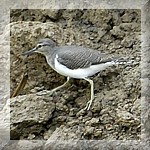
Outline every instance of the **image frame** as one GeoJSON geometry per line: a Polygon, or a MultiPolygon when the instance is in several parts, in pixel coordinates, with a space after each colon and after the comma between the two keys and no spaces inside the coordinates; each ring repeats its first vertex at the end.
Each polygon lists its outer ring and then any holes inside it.
{"type": "MultiPolygon", "coordinates": [[[[0,73],[0,78],[3,80],[0,82],[2,89],[0,94],[2,99],[6,101],[2,105],[3,107],[0,112],[5,109],[5,105],[9,106],[9,102],[6,102],[9,96],[8,95],[10,92],[10,44],[10,30],[9,26],[10,20],[10,10],[13,9],[84,9],[82,8],[89,9],[141,9],[141,65],[140,63],[141,71],[141,129],[141,141],[131,140],[124,141],[116,140],[111,141],[103,140],[80,140],[72,141],[74,140],[68,141],[51,141],[51,145],[52,143],[57,148],[58,145],[62,145],[64,147],[61,149],[71,149],[75,148],[88,149],[97,148],[104,149],[129,148],[127,149],[134,148],[146,150],[150,147],[150,103],[150,78],[149,80],[150,71],[148,67],[150,60],[148,57],[150,54],[150,23],[150,0],[145,0],[141,2],[140,0],[133,1],[127,0],[126,1],[120,0],[113,0],[115,1],[105,0],[101,1],[95,0],[91,2],[89,0],[83,1],[77,0],[79,1],[64,1],[58,0],[49,2],[48,0],[41,1],[41,0],[34,1],[27,2],[29,1],[20,1],[16,0],[15,3],[11,2],[6,2],[3,0],[2,5],[1,16],[4,16],[0,21],[2,20],[1,32],[0,39],[2,39],[1,42],[0,60],[2,60],[2,64],[0,68],[3,72],[2,77],[0,73]],[[6,27],[6,25],[8,29],[8,33],[2,33],[6,27]],[[8,39],[3,39],[4,35],[8,39]],[[46,4],[49,3],[49,5],[46,4]]],[[[0,116],[0,147],[4,149],[10,146],[18,146],[19,141],[23,145],[33,145],[39,148],[47,149],[47,145],[46,145],[45,141],[35,140],[20,140],[22,141],[12,140],[10,142],[10,110],[6,110],[6,118],[1,118],[1,112],[0,116]]]]}

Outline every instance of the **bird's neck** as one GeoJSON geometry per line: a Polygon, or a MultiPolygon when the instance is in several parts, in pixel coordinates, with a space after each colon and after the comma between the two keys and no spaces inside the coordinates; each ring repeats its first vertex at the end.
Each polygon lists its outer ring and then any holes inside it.
{"type": "Polygon", "coordinates": [[[54,65],[54,58],[56,57],[57,49],[52,49],[54,50],[49,51],[48,50],[46,54],[44,54],[46,58],[48,64],[55,70],[54,65]]]}

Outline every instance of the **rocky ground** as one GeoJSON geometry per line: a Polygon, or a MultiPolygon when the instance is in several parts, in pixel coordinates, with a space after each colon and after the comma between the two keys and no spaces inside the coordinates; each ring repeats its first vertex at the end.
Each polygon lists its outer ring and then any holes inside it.
{"type": "Polygon", "coordinates": [[[140,56],[140,50],[141,14],[140,10],[102,10],[97,10],[17,10],[12,10],[10,18],[11,22],[10,26],[11,30],[11,93],[13,93],[20,82],[24,74],[28,73],[28,79],[24,89],[20,91],[19,96],[14,97],[10,100],[11,118],[11,139],[14,140],[22,139],[43,140],[67,140],[69,139],[100,140],[104,139],[109,140],[139,140],[141,132],[141,122],[140,118],[141,108],[140,109],[141,87],[140,78],[141,76],[139,64],[141,59],[140,56]],[[131,65],[123,65],[110,69],[105,70],[92,77],[95,84],[94,86],[95,92],[95,99],[90,110],[86,111],[82,111],[90,97],[90,84],[83,80],[72,79],[68,86],[48,96],[46,95],[42,96],[36,94],[43,90],[50,90],[65,82],[66,78],[58,74],[49,67],[45,60],[45,57],[39,54],[33,54],[32,56],[25,58],[19,54],[34,47],[37,41],[44,37],[48,37],[56,41],[57,45],[80,45],[101,51],[102,52],[127,57],[136,61],[131,65]]]}

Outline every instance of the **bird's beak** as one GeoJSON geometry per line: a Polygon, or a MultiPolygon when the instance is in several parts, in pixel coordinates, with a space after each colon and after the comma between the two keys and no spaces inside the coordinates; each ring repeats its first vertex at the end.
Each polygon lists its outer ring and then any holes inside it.
{"type": "Polygon", "coordinates": [[[23,53],[22,52],[22,56],[30,55],[36,51],[37,49],[37,47],[36,47],[32,49],[23,53]]]}

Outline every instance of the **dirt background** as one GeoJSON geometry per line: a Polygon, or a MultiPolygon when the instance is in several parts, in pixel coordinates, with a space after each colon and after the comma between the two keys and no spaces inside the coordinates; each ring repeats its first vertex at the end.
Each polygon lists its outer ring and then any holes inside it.
{"type": "Polygon", "coordinates": [[[141,74],[139,64],[141,59],[140,56],[140,52],[141,18],[141,14],[140,10],[118,10],[63,10],[11,10],[11,14],[10,18],[11,22],[11,44],[11,92],[12,94],[20,82],[24,73],[28,73],[28,80],[24,89],[19,94],[21,95],[11,99],[11,139],[35,139],[56,140],[81,139],[100,140],[104,139],[111,140],[136,140],[140,139],[141,127],[140,113],[141,113],[140,103],[141,93],[141,85],[140,80],[141,74]],[[66,78],[58,74],[49,67],[45,60],[45,57],[39,54],[35,54],[27,58],[23,58],[20,54],[34,47],[37,41],[44,37],[48,37],[56,41],[57,45],[80,45],[101,51],[101,52],[115,54],[133,59],[137,62],[131,66],[125,65],[105,70],[92,77],[94,82],[95,96],[96,96],[91,108],[89,111],[82,111],[90,97],[90,84],[83,80],[77,80],[73,79],[68,86],[55,93],[50,96],[38,96],[36,93],[43,90],[50,90],[65,82],[66,78]]]}

